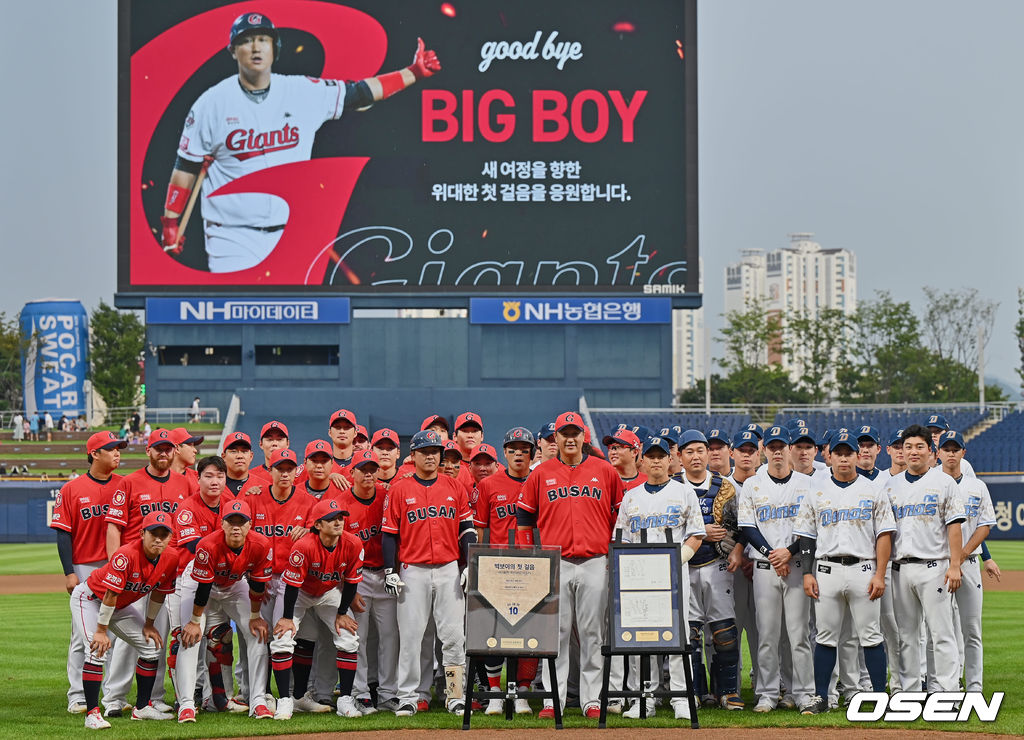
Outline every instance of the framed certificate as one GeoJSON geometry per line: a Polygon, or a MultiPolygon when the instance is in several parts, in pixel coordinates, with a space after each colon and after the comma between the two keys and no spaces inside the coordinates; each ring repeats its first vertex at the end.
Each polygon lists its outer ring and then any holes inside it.
{"type": "Polygon", "coordinates": [[[467,596],[467,622],[466,653],[497,655],[530,655],[538,657],[550,657],[558,654],[559,580],[560,547],[510,548],[506,546],[476,544],[469,547],[469,578],[467,596]]]}
{"type": "Polygon", "coordinates": [[[609,553],[611,600],[609,612],[611,652],[632,654],[681,650],[686,646],[687,627],[682,621],[682,605],[680,600],[681,568],[679,545],[667,543],[649,544],[634,544],[612,543],[609,553]]]}

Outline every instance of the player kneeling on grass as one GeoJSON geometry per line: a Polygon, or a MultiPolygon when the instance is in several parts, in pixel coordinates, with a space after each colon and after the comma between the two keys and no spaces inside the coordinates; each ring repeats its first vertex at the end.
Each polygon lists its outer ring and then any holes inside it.
{"type": "Polygon", "coordinates": [[[283,612],[274,629],[274,639],[270,646],[276,682],[281,693],[274,718],[282,720],[291,719],[295,702],[289,694],[293,669],[296,699],[303,697],[309,677],[310,665],[297,662],[293,665],[291,660],[297,641],[316,637],[316,619],[328,625],[333,631],[340,690],[337,712],[342,717],[362,717],[351,694],[357,665],[358,638],[356,620],[347,613],[362,579],[363,547],[358,537],[344,530],[346,512],[332,499],[321,501],[314,507],[311,516],[313,530],[294,543],[282,578],[285,585],[283,612]],[[310,611],[312,619],[304,620],[310,611]]]}
{"type": "Polygon", "coordinates": [[[96,570],[73,590],[70,600],[74,640],[83,647],[85,658],[82,679],[87,708],[85,727],[89,729],[103,729],[111,726],[99,712],[99,697],[104,663],[111,644],[107,629],[136,650],[139,656],[136,666],[137,700],[131,716],[133,720],[171,720],[172,714],[157,711],[150,702],[157,671],[157,660],[163,645],[159,631],[154,626],[154,621],[162,609],[165,597],[174,591],[177,557],[160,557],[172,538],[171,515],[164,512],[151,512],[144,517],[141,528],[141,538],[116,550],[107,564],[96,570]],[[145,615],[136,603],[151,593],[145,615]]]}
{"type": "Polygon", "coordinates": [[[182,574],[182,612],[191,611],[191,618],[182,628],[181,643],[177,658],[176,687],[180,702],[178,722],[195,722],[194,698],[201,641],[205,634],[210,658],[218,660],[222,639],[231,635],[230,620],[240,625],[247,624],[250,634],[257,639],[246,641],[250,716],[260,719],[271,718],[273,714],[266,705],[264,690],[267,680],[266,647],[269,626],[259,613],[266,586],[272,577],[273,557],[270,539],[251,531],[251,509],[245,500],[235,500],[224,505],[221,529],[202,538],[197,544],[195,556],[182,574]]]}
{"type": "Polygon", "coordinates": [[[827,710],[828,687],[835,667],[841,626],[846,618],[850,618],[861,647],[874,692],[885,692],[887,673],[881,626],[880,598],[885,590],[885,572],[891,550],[891,536],[896,526],[889,500],[871,481],[857,473],[858,441],[852,436],[843,432],[831,440],[831,475],[812,478],[809,494],[802,499],[793,530],[800,543],[800,556],[805,565],[803,584],[806,595],[815,600],[815,614],[817,633],[813,656],[814,666],[815,696],[801,710],[802,714],[818,714],[827,710]]]}
{"type": "MultiPolygon", "coordinates": [[[[666,531],[671,531],[673,543],[681,543],[680,602],[683,608],[682,623],[688,623],[689,579],[687,563],[701,544],[706,532],[700,505],[692,487],[670,478],[673,457],[669,440],[662,437],[647,437],[643,447],[642,457],[647,473],[647,481],[625,491],[615,528],[622,531],[622,541],[628,543],[641,543],[641,532],[646,531],[647,543],[666,542],[666,531]]],[[[684,656],[674,655],[669,658],[670,690],[685,691],[684,656]]],[[[689,703],[685,697],[674,697],[671,702],[676,719],[690,719],[689,703]]],[[[640,656],[630,656],[630,688],[638,688],[640,671],[640,656]]],[[[622,716],[629,718],[640,718],[640,700],[634,700],[633,704],[622,716]]],[[[660,661],[652,661],[654,668],[650,674],[655,684],[660,676],[660,661]]],[[[653,716],[655,712],[654,699],[648,699],[646,716],[653,716]]]]}

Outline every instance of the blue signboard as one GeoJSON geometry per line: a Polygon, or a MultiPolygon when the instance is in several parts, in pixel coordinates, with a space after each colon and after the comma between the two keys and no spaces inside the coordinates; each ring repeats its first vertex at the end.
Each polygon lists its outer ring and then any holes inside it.
{"type": "Polygon", "coordinates": [[[89,328],[87,312],[79,301],[46,300],[27,303],[20,313],[20,325],[24,336],[30,340],[22,357],[22,377],[25,408],[29,414],[48,411],[55,415],[76,416],[85,412],[86,402],[84,388],[88,364],[89,328]]]}
{"type": "Polygon", "coordinates": [[[470,303],[470,323],[477,324],[661,324],[672,322],[671,298],[641,298],[623,299],[581,298],[471,298],[470,303]]]}
{"type": "Polygon", "coordinates": [[[228,298],[147,298],[146,303],[147,324],[251,324],[274,325],[309,324],[345,324],[351,321],[350,301],[347,297],[329,298],[259,298],[232,297],[228,298]]]}

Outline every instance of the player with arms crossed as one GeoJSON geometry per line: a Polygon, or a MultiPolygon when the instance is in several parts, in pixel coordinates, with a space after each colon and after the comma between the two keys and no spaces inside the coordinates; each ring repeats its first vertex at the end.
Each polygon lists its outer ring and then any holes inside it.
{"type": "MultiPolygon", "coordinates": [[[[681,544],[680,594],[683,624],[688,623],[689,577],[687,563],[700,546],[705,535],[705,527],[699,503],[691,486],[669,478],[673,457],[669,440],[662,437],[648,437],[643,449],[643,456],[646,472],[646,481],[628,490],[624,495],[615,528],[622,531],[622,542],[633,543],[641,541],[641,531],[646,530],[647,543],[666,542],[666,530],[671,530],[673,543],[681,544]]],[[[670,690],[685,691],[684,657],[679,654],[669,657],[670,690]]],[[[675,719],[690,719],[689,705],[686,697],[674,697],[672,703],[675,719]]],[[[639,656],[631,656],[630,661],[631,688],[636,688],[640,671],[639,656]]],[[[640,718],[640,699],[623,714],[628,718],[640,718]]],[[[655,709],[653,700],[648,700],[646,716],[653,716],[655,709]]],[[[651,674],[656,683],[660,675],[660,670],[651,674]]]]}
{"type": "Polygon", "coordinates": [[[814,672],[815,694],[810,703],[801,709],[801,714],[818,714],[828,710],[828,689],[836,663],[841,629],[847,610],[860,642],[874,692],[884,692],[886,687],[886,661],[880,625],[880,599],[885,589],[885,569],[892,547],[891,534],[896,528],[887,497],[855,469],[860,445],[852,435],[843,433],[835,435],[830,444],[831,475],[814,477],[809,494],[802,499],[793,531],[800,539],[800,556],[810,567],[802,574],[805,594],[815,600],[816,642],[814,650],[814,672]]]}
{"type": "MultiPolygon", "coordinates": [[[[270,539],[251,531],[251,510],[245,499],[236,499],[224,504],[218,530],[200,538],[195,547],[195,557],[186,568],[181,578],[181,610],[189,615],[182,628],[176,670],[179,699],[178,722],[195,722],[194,692],[196,684],[201,640],[205,635],[209,645],[217,645],[231,630],[230,621],[247,626],[252,638],[246,641],[250,716],[259,719],[273,718],[273,714],[266,705],[264,690],[267,679],[266,646],[269,627],[260,612],[264,591],[272,575],[273,557],[270,539]]],[[[204,473],[200,473],[201,486],[204,473]]]]}
{"type": "Polygon", "coordinates": [[[139,536],[115,551],[107,564],[92,572],[86,581],[75,586],[70,599],[74,640],[80,645],[85,655],[82,679],[87,708],[85,727],[89,729],[105,729],[111,726],[99,712],[99,696],[104,664],[111,644],[107,629],[137,652],[138,658],[136,665],[137,699],[131,715],[132,720],[165,720],[173,718],[171,714],[157,710],[150,701],[158,671],[157,660],[162,651],[163,640],[153,622],[162,611],[165,597],[175,589],[176,556],[162,557],[172,537],[171,515],[155,511],[146,515],[140,523],[139,536]],[[145,607],[136,603],[143,599],[145,607]]]}
{"type": "Polygon", "coordinates": [[[921,659],[920,626],[923,620],[934,651],[934,675],[928,675],[929,691],[957,691],[959,675],[959,656],[953,623],[952,594],[960,587],[963,544],[963,522],[967,519],[964,502],[955,480],[939,467],[932,467],[933,446],[930,431],[919,425],[912,425],[903,431],[903,447],[907,470],[891,478],[884,490],[891,504],[897,527],[894,544],[893,584],[896,616],[901,629],[901,686],[904,691],[919,691],[921,686],[921,659]]]}
{"type": "Polygon", "coordinates": [[[206,160],[208,169],[202,184],[202,213],[210,272],[231,272],[250,268],[262,262],[275,247],[288,218],[288,204],[273,195],[254,193],[211,196],[218,188],[253,172],[310,159],[315,133],[326,121],[340,118],[345,111],[364,109],[441,70],[436,54],[426,49],[420,38],[411,64],[407,68],[354,82],[272,74],[271,67],[282,51],[279,33],[267,15],[249,12],[238,17],[230,28],[228,51],[237,64],[238,74],[218,83],[200,96],[186,117],[162,215],[162,243],[166,251],[180,252],[183,245],[177,224],[206,160]]]}

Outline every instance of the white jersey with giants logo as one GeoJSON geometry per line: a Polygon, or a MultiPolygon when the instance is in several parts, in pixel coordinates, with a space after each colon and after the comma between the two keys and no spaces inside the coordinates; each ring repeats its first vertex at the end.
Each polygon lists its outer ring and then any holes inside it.
{"type": "Polygon", "coordinates": [[[187,115],[177,153],[182,159],[199,163],[208,155],[214,158],[202,187],[202,214],[204,219],[223,225],[265,227],[284,225],[288,217],[288,207],[282,199],[271,195],[255,193],[209,196],[220,187],[247,174],[279,165],[308,160],[311,154],[315,133],[325,121],[339,118],[343,112],[346,88],[344,82],[299,76],[272,74],[269,91],[261,102],[256,102],[243,91],[237,75],[224,80],[202,94],[187,115]]]}

